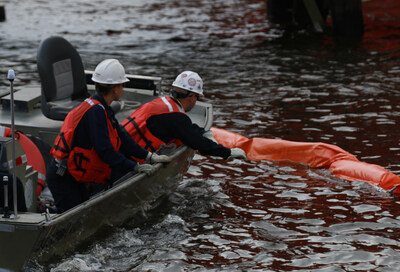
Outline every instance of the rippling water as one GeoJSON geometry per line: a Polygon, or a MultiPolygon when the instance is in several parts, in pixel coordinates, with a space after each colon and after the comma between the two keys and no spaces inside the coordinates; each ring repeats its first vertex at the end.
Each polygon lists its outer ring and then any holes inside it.
{"type": "MultiPolygon", "coordinates": [[[[62,35],[75,45],[82,56],[86,69],[93,69],[101,59],[112,57],[120,59],[129,73],[163,76],[166,91],[177,73],[187,69],[197,71],[205,81],[206,100],[213,103],[215,110],[214,126],[237,132],[248,137],[278,138],[296,141],[320,141],[337,145],[355,155],[362,161],[380,165],[400,175],[399,121],[400,116],[400,31],[399,5],[396,0],[364,1],[366,33],[361,41],[333,39],[329,34],[317,35],[307,31],[285,32],[265,21],[265,0],[198,0],[189,2],[173,0],[123,0],[119,1],[95,0],[48,1],[22,0],[5,3],[7,21],[0,24],[0,72],[6,74],[11,67],[17,72],[16,87],[39,82],[36,67],[36,52],[40,41],[51,35],[62,35]]],[[[400,263],[400,244],[397,232],[400,228],[400,202],[398,198],[362,182],[342,181],[323,169],[312,169],[299,163],[263,161],[256,162],[228,161],[196,155],[193,164],[176,192],[165,201],[163,208],[147,214],[148,218],[144,224],[129,224],[96,241],[72,255],[48,264],[31,264],[27,269],[31,271],[368,271],[397,271],[400,263]]],[[[5,77],[0,82],[1,89],[9,85],[5,77]]]]}

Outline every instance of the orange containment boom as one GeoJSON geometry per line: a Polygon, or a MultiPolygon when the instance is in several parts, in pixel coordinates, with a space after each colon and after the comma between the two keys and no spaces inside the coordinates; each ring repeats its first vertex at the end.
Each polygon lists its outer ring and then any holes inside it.
{"type": "Polygon", "coordinates": [[[229,148],[237,147],[243,149],[246,153],[249,160],[274,160],[278,161],[287,160],[307,164],[311,167],[322,168],[328,168],[336,176],[342,179],[350,181],[364,181],[372,185],[377,186],[400,195],[400,177],[377,165],[360,162],[356,157],[337,146],[319,142],[314,143],[302,142],[296,142],[276,139],[256,138],[249,139],[236,133],[213,127],[211,129],[216,140],[221,144],[229,148]]]}

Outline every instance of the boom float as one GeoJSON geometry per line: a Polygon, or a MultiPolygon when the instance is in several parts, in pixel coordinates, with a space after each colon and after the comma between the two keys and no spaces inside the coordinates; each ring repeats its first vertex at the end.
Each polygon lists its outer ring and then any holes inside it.
{"type": "Polygon", "coordinates": [[[400,194],[400,177],[378,165],[361,162],[353,155],[337,146],[319,142],[297,142],[277,139],[255,138],[249,139],[236,133],[213,127],[211,129],[216,140],[221,144],[229,148],[237,147],[243,149],[246,153],[249,160],[272,160],[281,161],[285,160],[307,164],[311,167],[322,168],[327,168],[336,176],[342,179],[350,181],[363,181],[375,186],[377,186],[392,193],[400,194]]]}

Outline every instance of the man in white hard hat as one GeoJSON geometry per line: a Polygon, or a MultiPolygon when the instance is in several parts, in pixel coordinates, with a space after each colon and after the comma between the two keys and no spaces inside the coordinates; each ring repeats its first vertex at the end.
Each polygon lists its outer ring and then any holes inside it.
{"type": "Polygon", "coordinates": [[[237,148],[229,149],[217,143],[212,136],[212,131],[206,131],[195,124],[193,124],[187,113],[194,107],[199,96],[203,96],[203,81],[197,73],[190,71],[185,71],[178,75],[172,85],[172,89],[171,96],[158,98],[142,106],[131,114],[128,118],[124,120],[121,124],[138,144],[150,151],[155,152],[164,146],[178,146],[184,144],[199,152],[204,155],[218,156],[225,159],[236,158],[246,159],[246,153],[241,149],[237,148]]]}
{"type": "Polygon", "coordinates": [[[167,155],[159,156],[148,151],[139,146],[119,125],[110,106],[111,102],[119,100],[123,90],[123,84],[130,80],[126,77],[124,67],[115,59],[106,59],[97,65],[92,78],[96,86],[96,94],[84,101],[68,114],[50,152],[54,158],[47,172],[47,181],[54,198],[58,212],[63,212],[87,200],[91,194],[99,191],[109,186],[120,177],[130,171],[143,172],[150,174],[156,169],[150,164],[138,164],[135,160],[128,159],[125,155],[132,156],[152,162],[167,162],[171,160],[167,155]],[[124,155],[119,151],[124,150],[124,155]]]}

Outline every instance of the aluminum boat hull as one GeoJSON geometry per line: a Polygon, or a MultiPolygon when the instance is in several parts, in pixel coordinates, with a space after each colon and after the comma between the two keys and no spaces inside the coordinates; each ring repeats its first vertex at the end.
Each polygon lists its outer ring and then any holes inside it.
{"type": "Polygon", "coordinates": [[[173,192],[187,170],[189,166],[194,153],[192,149],[182,146],[173,156],[174,160],[170,163],[163,165],[159,163],[155,174],[147,177],[145,174],[127,175],[119,183],[82,204],[61,214],[50,214],[46,220],[46,215],[37,213],[20,213],[17,219],[0,219],[0,268],[12,271],[18,271],[23,267],[26,261],[33,258],[42,263],[71,252],[79,245],[87,240],[92,236],[108,227],[119,226],[137,215],[155,207],[161,198],[173,192]]]}
{"type": "MultiPolygon", "coordinates": [[[[20,271],[29,260],[36,260],[41,264],[74,251],[80,245],[109,227],[119,226],[132,219],[139,214],[157,206],[162,198],[173,192],[186,172],[194,155],[194,151],[186,146],[181,146],[170,154],[173,158],[172,162],[166,164],[156,163],[157,170],[155,174],[150,176],[143,174],[129,174],[123,177],[111,188],[95,196],[78,206],[61,214],[19,213],[16,219],[0,218],[0,271],[20,271]]],[[[15,124],[16,129],[26,134],[30,134],[39,138],[51,146],[62,125],[62,121],[57,121],[46,118],[40,111],[40,86],[19,87],[15,93],[16,101],[15,124]]],[[[122,99],[122,108],[116,115],[117,119],[121,122],[137,107],[158,97],[156,90],[137,89],[134,84],[125,88],[122,99]]],[[[188,115],[189,115],[193,122],[206,129],[210,129],[212,122],[212,105],[204,102],[198,102],[188,115]]],[[[11,114],[7,106],[10,97],[6,94],[2,94],[1,100],[2,108],[0,112],[0,124],[4,126],[10,126],[11,120],[11,114]]],[[[133,76],[131,78],[146,80],[161,81],[161,78],[133,76]]],[[[88,85],[89,89],[93,90],[93,86],[88,85]]]]}

